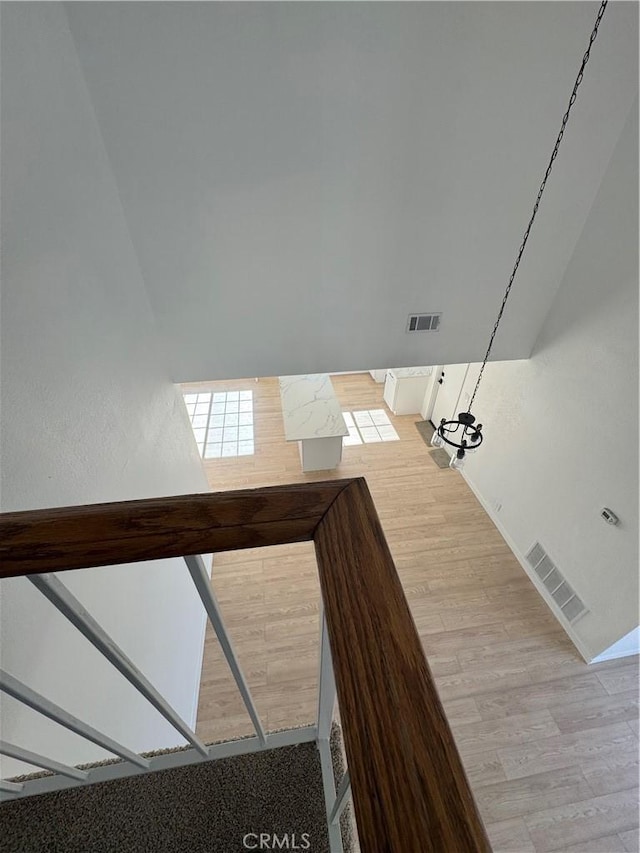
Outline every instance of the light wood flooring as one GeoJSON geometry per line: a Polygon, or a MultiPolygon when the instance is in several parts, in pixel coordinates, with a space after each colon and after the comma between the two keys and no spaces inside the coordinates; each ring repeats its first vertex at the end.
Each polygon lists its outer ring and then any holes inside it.
{"type": "MultiPolygon", "coordinates": [[[[638,850],[638,658],[586,666],[458,472],[436,468],[414,425],[419,416],[391,417],[401,441],[345,447],[338,471],[302,475],[297,447],[284,441],[277,379],[249,380],[191,385],[184,389],[253,390],[255,398],[255,456],[205,462],[212,491],[360,475],[366,476],[476,798],[495,851],[566,851],[608,853],[638,850]]],[[[319,592],[312,543],[217,555],[212,580],[256,703],[269,730],[312,722],[316,712],[319,592]]],[[[204,740],[224,739],[253,731],[211,630],[206,639],[197,731],[204,740]]],[[[334,388],[345,410],[384,408],[381,388],[366,374],[333,377],[334,388]]]]}

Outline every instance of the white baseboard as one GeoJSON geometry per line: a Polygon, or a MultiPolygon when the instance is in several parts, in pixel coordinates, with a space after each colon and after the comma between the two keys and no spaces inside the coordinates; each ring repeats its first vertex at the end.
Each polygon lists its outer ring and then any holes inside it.
{"type": "Polygon", "coordinates": [[[510,549],[560,625],[573,643],[587,664],[606,659],[602,657],[595,658],[594,654],[576,634],[573,630],[571,625],[567,622],[541,581],[526,561],[525,556],[520,551],[494,511],[487,503],[477,487],[463,469],[460,472],[467,484],[474,494],[501,534],[510,549]]]}

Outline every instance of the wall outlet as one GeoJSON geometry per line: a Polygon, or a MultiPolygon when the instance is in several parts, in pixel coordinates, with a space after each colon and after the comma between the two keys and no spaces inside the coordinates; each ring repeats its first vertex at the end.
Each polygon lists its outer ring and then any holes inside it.
{"type": "Polygon", "coordinates": [[[618,516],[610,509],[605,507],[601,511],[601,517],[608,523],[612,525],[617,526],[620,522],[618,516]]]}
{"type": "Polygon", "coordinates": [[[496,513],[500,512],[502,508],[502,503],[499,501],[494,501],[494,509],[496,513]]]}

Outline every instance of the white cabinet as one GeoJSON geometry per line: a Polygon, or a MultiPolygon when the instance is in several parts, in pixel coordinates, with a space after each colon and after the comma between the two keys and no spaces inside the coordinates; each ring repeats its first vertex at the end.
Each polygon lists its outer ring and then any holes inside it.
{"type": "Polygon", "coordinates": [[[384,389],[384,401],[392,412],[397,415],[419,414],[423,403],[426,391],[431,382],[433,367],[427,367],[388,369],[384,389]]]}

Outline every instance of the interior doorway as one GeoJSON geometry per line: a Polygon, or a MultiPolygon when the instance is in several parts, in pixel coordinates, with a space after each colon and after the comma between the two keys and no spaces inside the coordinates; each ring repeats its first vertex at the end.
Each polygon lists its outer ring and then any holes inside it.
{"type": "Polygon", "coordinates": [[[469,363],[446,365],[442,367],[437,381],[438,389],[433,408],[431,419],[432,423],[437,427],[442,419],[450,420],[456,416],[458,412],[459,402],[463,386],[465,382],[469,368],[469,363]]]}

